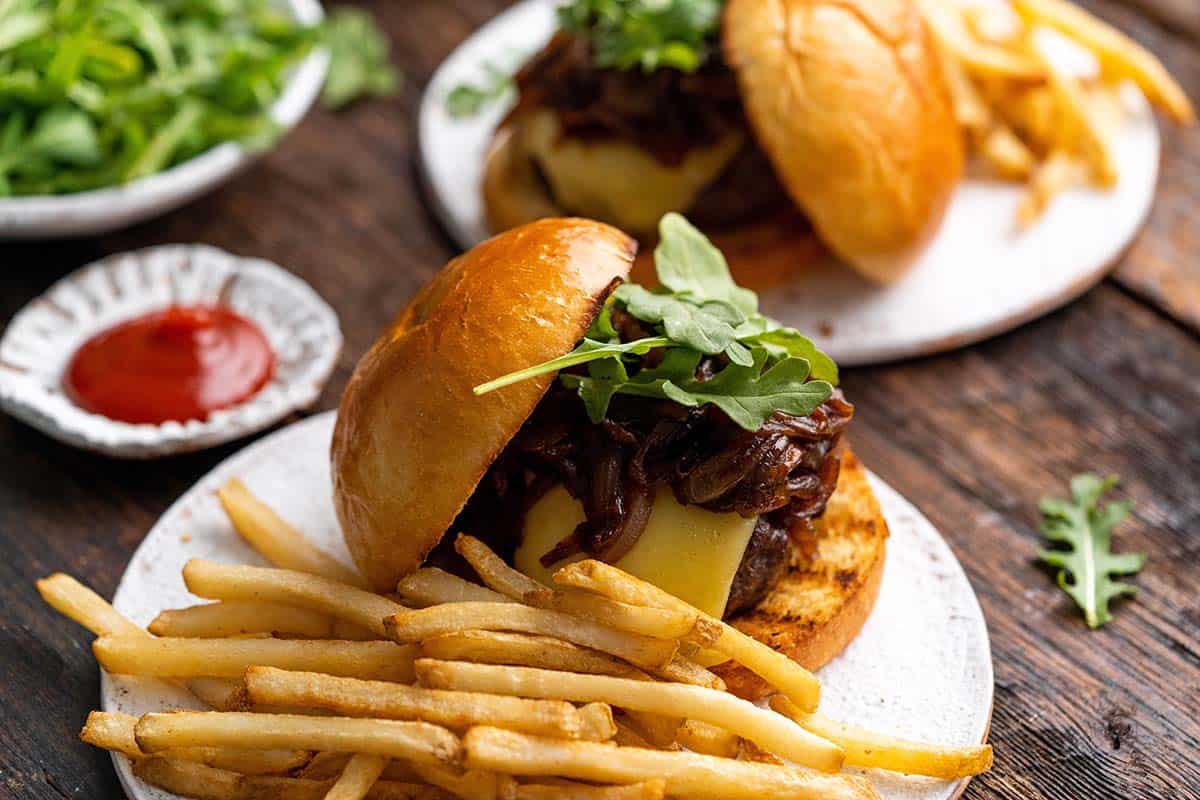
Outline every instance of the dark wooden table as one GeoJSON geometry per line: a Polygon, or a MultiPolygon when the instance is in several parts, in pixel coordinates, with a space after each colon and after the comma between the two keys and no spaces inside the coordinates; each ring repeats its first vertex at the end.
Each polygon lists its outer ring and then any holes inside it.
{"type": "MultiPolygon", "coordinates": [[[[924,510],[949,540],[978,592],[991,633],[997,685],[991,739],[996,749],[996,768],[971,784],[965,797],[1021,799],[1200,798],[1200,230],[1200,130],[1166,130],[1163,183],[1149,226],[1110,279],[1070,306],[1008,335],[953,354],[847,373],[844,385],[859,408],[852,436],[866,463],[924,510]],[[1117,533],[1118,547],[1149,553],[1137,600],[1120,604],[1113,624],[1092,633],[1033,556],[1038,542],[1036,500],[1084,469],[1122,475],[1120,494],[1137,502],[1135,514],[1117,533]]],[[[353,365],[383,324],[454,250],[424,206],[413,166],[415,110],[421,88],[440,59],[502,5],[498,0],[381,2],[373,6],[394,39],[397,59],[410,78],[402,97],[366,103],[337,115],[317,111],[264,163],[185,210],[117,235],[74,242],[0,245],[0,322],[66,272],[105,254],[158,243],[203,242],[282,263],[309,281],[340,313],[347,340],[344,356],[318,408],[332,408],[353,365]]],[[[43,607],[32,586],[35,577],[65,569],[110,596],[131,553],[160,513],[201,475],[244,443],[153,463],[119,463],[59,445],[14,420],[0,416],[0,710],[0,796],[18,798],[116,798],[121,794],[107,755],[79,744],[74,736],[98,697],[98,675],[89,647],[91,636],[43,607]]],[[[1131,32],[1163,58],[1195,99],[1200,99],[1200,5],[1194,0],[1096,0],[1087,4],[1131,32]]]]}

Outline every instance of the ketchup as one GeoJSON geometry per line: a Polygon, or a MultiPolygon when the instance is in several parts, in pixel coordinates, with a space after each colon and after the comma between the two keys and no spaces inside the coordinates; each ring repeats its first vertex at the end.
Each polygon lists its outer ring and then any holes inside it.
{"type": "Polygon", "coordinates": [[[121,422],[157,424],[168,421],[205,420],[211,412],[235,405],[255,394],[272,378],[275,355],[258,325],[227,308],[212,305],[175,306],[128,320],[91,337],[76,351],[64,375],[64,386],[71,399],[83,409],[121,422]]]}

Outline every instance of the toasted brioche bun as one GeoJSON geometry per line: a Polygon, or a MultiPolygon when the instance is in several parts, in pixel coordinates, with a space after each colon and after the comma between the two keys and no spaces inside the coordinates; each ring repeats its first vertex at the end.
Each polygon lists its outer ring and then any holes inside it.
{"type": "Polygon", "coordinates": [[[547,219],[517,228],[486,241],[452,261],[418,293],[360,361],[341,399],[332,443],[332,474],[335,506],[349,550],[359,568],[379,591],[393,591],[399,578],[417,568],[442,537],[496,457],[535,408],[555,376],[547,375],[477,397],[471,390],[479,383],[568,353],[582,337],[617,280],[627,278],[637,245],[630,237],[609,226],[583,219],[547,219]]]}
{"type": "Polygon", "coordinates": [[[747,117],[786,190],[811,220],[819,236],[834,253],[874,280],[891,281],[907,268],[935,233],[963,169],[964,147],[934,45],[912,0],[730,0],[723,16],[722,41],[725,58],[737,74],[747,117]]]}
{"type": "MultiPolygon", "coordinates": [[[[816,521],[817,557],[803,560],[794,555],[788,573],[753,610],[729,620],[734,626],[814,671],[832,659],[856,636],[870,614],[878,594],[884,568],[888,528],[862,465],[849,449],[844,447],[839,482],[824,514],[816,521]]],[[[727,663],[714,668],[734,694],[755,700],[773,691],[762,679],[739,665],[727,663]]]]}
{"type": "MultiPolygon", "coordinates": [[[[788,212],[751,224],[714,232],[706,231],[715,245],[722,250],[738,282],[751,288],[761,289],[788,280],[799,270],[823,256],[825,251],[812,229],[798,213],[788,212]]],[[[490,230],[504,231],[541,218],[562,216],[568,212],[557,204],[535,173],[529,154],[523,151],[516,131],[520,118],[508,121],[497,130],[485,158],[482,186],[486,220],[490,230]]],[[[647,286],[656,283],[652,259],[653,239],[644,239],[632,279],[647,286]]]]}

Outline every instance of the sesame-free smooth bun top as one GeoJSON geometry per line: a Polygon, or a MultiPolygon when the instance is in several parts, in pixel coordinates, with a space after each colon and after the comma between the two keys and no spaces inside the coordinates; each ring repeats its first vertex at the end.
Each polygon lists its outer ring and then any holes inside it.
{"type": "Polygon", "coordinates": [[[332,471],[335,507],[353,559],[377,589],[391,591],[399,578],[417,568],[451,525],[492,462],[532,412],[555,376],[551,373],[477,397],[472,387],[504,374],[564,355],[582,338],[616,280],[628,276],[637,243],[613,227],[583,219],[544,219],[502,233],[449,262],[410,302],[359,363],[341,400],[332,443],[332,471]]]}
{"type": "Polygon", "coordinates": [[[725,10],[722,39],[726,58],[737,73],[747,117],[789,194],[804,211],[827,246],[860,271],[881,282],[893,279],[909,266],[936,230],[963,169],[963,142],[934,45],[912,0],[730,0],[725,10]]]}

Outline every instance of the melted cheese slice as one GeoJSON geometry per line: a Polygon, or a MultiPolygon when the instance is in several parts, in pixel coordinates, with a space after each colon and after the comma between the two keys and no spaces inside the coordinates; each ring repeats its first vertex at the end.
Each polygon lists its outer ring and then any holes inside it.
{"type": "MultiPolygon", "coordinates": [[[[679,505],[668,488],[661,488],[657,493],[646,528],[632,549],[614,565],[684,600],[718,619],[722,617],[733,580],[751,536],[756,520],[743,518],[735,513],[718,514],[693,506],[679,505]]],[[[586,557],[581,555],[559,563],[550,569],[542,566],[539,558],[572,532],[585,517],[581,505],[561,486],[556,486],[544,495],[526,514],[522,541],[514,556],[514,564],[520,571],[549,585],[553,571],[563,564],[586,557]]]]}
{"type": "Polygon", "coordinates": [[[563,137],[557,114],[546,110],[530,113],[521,126],[525,149],[539,164],[557,201],[572,213],[605,221],[634,232],[654,231],[662,215],[671,211],[683,211],[690,207],[699,191],[714,181],[742,146],[743,136],[732,132],[713,147],[690,149],[680,164],[673,166],[664,165],[645,151],[631,144],[617,141],[585,141],[563,137]]]}

